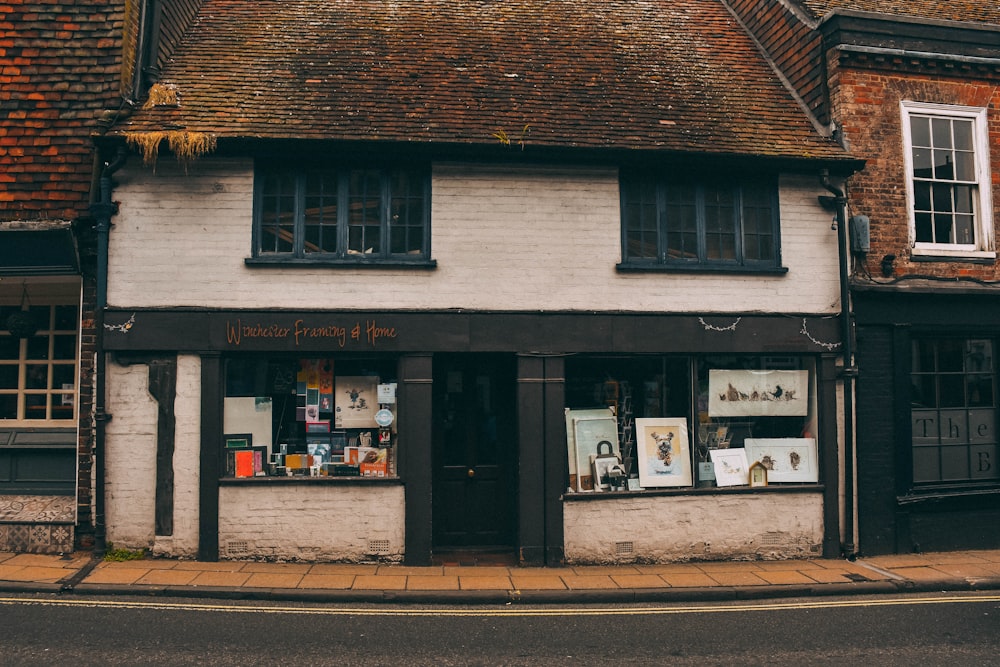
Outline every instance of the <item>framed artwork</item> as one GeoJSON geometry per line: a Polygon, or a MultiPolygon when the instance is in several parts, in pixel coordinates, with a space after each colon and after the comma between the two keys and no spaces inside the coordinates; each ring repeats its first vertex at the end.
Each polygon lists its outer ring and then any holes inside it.
{"type": "Polygon", "coordinates": [[[224,400],[223,433],[253,433],[253,441],[256,445],[272,447],[273,406],[271,397],[226,397],[224,400]]]}
{"type": "Polygon", "coordinates": [[[686,418],[639,418],[635,420],[637,453],[640,485],[643,488],[662,487],[687,486],[692,485],[692,467],[686,418]]]}
{"type": "Polygon", "coordinates": [[[224,443],[225,449],[247,449],[251,447],[253,443],[253,435],[250,433],[243,433],[239,434],[224,434],[224,443]]]}
{"type": "Polygon", "coordinates": [[[261,476],[266,474],[265,465],[268,458],[268,448],[263,446],[251,447],[253,454],[253,472],[254,476],[261,476]]]}
{"type": "Polygon", "coordinates": [[[756,461],[749,465],[749,485],[752,487],[758,487],[767,486],[768,482],[767,474],[767,470],[761,462],[756,461]]]}
{"type": "Polygon", "coordinates": [[[765,416],[807,416],[809,407],[808,370],[728,370],[710,369],[709,374],[709,417],[765,416]]]}
{"type": "Polygon", "coordinates": [[[755,439],[747,438],[745,442],[746,453],[749,461],[755,462],[759,461],[767,471],[768,483],[785,482],[813,483],[818,482],[817,444],[815,438],[763,438],[755,439]]]}
{"type": "Polygon", "coordinates": [[[379,408],[377,396],[378,377],[370,376],[345,376],[336,378],[335,389],[335,428],[376,428],[375,415],[379,408]]]}
{"type": "Polygon", "coordinates": [[[609,408],[578,410],[566,409],[567,450],[569,463],[570,487],[576,491],[594,491],[594,479],[591,464],[591,455],[598,456],[598,442],[607,441],[612,443],[612,453],[619,457],[617,420],[614,411],[609,408]]]}
{"type": "Polygon", "coordinates": [[[729,486],[747,485],[749,481],[748,464],[745,450],[740,448],[733,449],[719,449],[709,452],[714,467],[716,479],[716,485],[720,487],[729,486]]]}

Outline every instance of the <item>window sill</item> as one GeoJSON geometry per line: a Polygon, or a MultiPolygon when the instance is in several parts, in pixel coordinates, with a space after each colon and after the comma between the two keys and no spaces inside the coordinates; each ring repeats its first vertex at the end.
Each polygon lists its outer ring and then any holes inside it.
{"type": "Polygon", "coordinates": [[[929,503],[936,503],[978,498],[988,498],[1000,500],[1000,486],[988,487],[943,488],[922,490],[912,490],[907,494],[896,498],[899,505],[913,505],[929,503]]]}
{"type": "Polygon", "coordinates": [[[975,263],[978,264],[993,264],[996,260],[996,253],[988,251],[973,251],[938,249],[930,249],[914,247],[911,251],[911,260],[915,262],[938,262],[942,261],[975,263]]]}
{"type": "Polygon", "coordinates": [[[389,259],[375,258],[353,258],[335,259],[276,257],[250,257],[244,259],[244,264],[250,267],[305,268],[334,268],[417,269],[434,269],[437,265],[437,260],[396,258],[389,259]]]}
{"type": "Polygon", "coordinates": [[[228,477],[219,478],[219,484],[225,486],[231,485],[235,486],[242,485],[269,485],[276,484],[280,485],[339,484],[401,484],[402,480],[398,477],[345,476],[258,476],[242,478],[228,477]]]}
{"type": "Polygon", "coordinates": [[[562,495],[564,501],[589,501],[601,499],[609,499],[656,496],[693,496],[734,495],[760,493],[821,493],[824,489],[824,484],[793,484],[781,485],[774,484],[766,486],[754,487],[745,486],[723,487],[694,487],[672,488],[656,488],[636,490],[583,492],[567,492],[562,495]]]}
{"type": "Polygon", "coordinates": [[[620,272],[680,273],[703,273],[773,275],[778,276],[787,274],[787,267],[773,266],[756,267],[743,265],[688,264],[684,263],[671,264],[651,263],[646,264],[640,263],[620,263],[616,265],[616,270],[620,272]]]}

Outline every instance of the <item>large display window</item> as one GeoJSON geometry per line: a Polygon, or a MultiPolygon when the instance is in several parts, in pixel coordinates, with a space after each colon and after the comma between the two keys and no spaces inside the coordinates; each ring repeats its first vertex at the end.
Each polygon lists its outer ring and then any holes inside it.
{"type": "Polygon", "coordinates": [[[303,357],[234,357],[226,360],[226,383],[223,416],[223,441],[220,445],[223,476],[231,478],[288,477],[343,477],[390,478],[396,476],[397,359],[389,357],[356,357],[331,355],[303,357]]]}
{"type": "Polygon", "coordinates": [[[731,355],[684,356],[577,356],[566,360],[566,421],[570,492],[594,492],[810,484],[819,482],[815,362],[812,357],[731,355]]]}

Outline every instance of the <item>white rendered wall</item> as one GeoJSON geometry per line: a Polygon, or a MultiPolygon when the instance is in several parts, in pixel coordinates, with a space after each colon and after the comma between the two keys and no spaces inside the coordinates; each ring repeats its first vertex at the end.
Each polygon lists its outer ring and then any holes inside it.
{"type": "Polygon", "coordinates": [[[818,206],[817,195],[825,194],[816,177],[782,177],[780,198],[782,256],[789,273],[783,276],[671,273],[618,273],[614,267],[620,260],[619,192],[616,169],[515,167],[439,164],[434,166],[432,189],[432,257],[438,262],[435,270],[247,267],[243,261],[251,252],[253,170],[251,161],[202,158],[185,170],[162,158],[154,172],[135,161],[117,175],[116,199],[122,202],[110,236],[109,305],[117,307],[203,306],[225,308],[436,309],[695,312],[760,312],[837,313],[839,296],[836,233],[830,230],[830,215],[818,206]]]}
{"type": "Polygon", "coordinates": [[[376,560],[401,561],[404,551],[404,490],[402,485],[370,484],[250,484],[223,485],[220,489],[219,544],[220,558],[256,558],[279,560],[358,562],[376,560]]]}
{"type": "Polygon", "coordinates": [[[566,561],[571,564],[589,564],[637,562],[652,563],[700,560],[778,559],[818,557],[822,554],[823,528],[823,505],[821,493],[764,493],[751,494],[678,496],[640,496],[564,502],[564,544],[566,561]]]}
{"type": "Polygon", "coordinates": [[[107,366],[107,410],[113,417],[105,426],[106,508],[107,540],[116,547],[135,549],[153,547],[155,527],[155,507],[157,403],[148,392],[148,367],[144,364],[121,366],[109,359],[107,366]]]}

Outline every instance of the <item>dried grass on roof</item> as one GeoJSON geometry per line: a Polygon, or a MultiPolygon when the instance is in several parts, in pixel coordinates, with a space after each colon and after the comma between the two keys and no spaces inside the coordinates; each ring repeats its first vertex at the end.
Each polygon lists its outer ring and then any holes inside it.
{"type": "Polygon", "coordinates": [[[142,152],[144,164],[155,164],[161,144],[165,141],[178,160],[184,163],[188,163],[201,156],[211,152],[216,148],[217,140],[215,135],[199,132],[177,131],[156,131],[152,132],[129,132],[124,134],[128,144],[142,152]]]}

